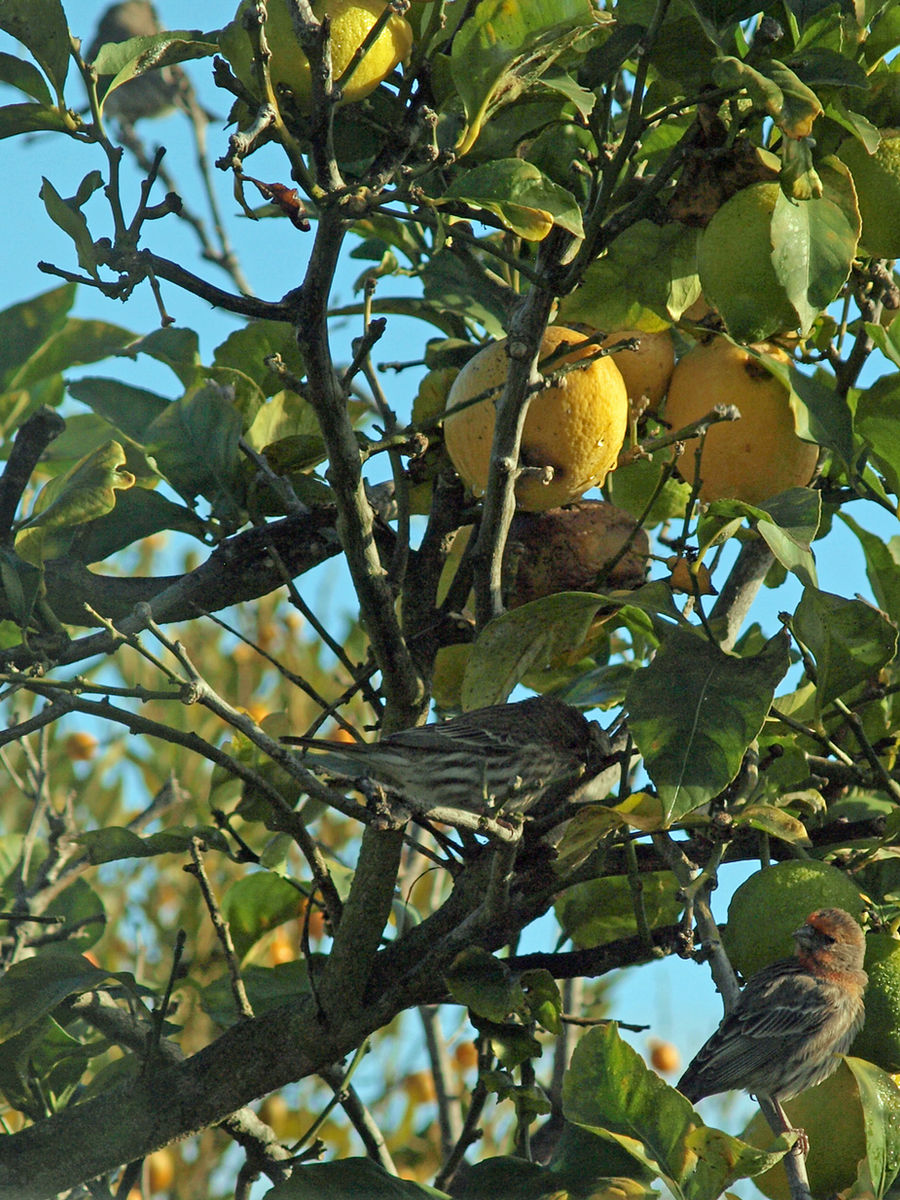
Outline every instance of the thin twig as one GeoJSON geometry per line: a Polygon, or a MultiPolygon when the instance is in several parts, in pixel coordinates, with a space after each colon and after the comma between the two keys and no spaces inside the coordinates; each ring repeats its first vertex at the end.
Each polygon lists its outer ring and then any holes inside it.
{"type": "Polygon", "coordinates": [[[225,956],[231,982],[232,991],[240,1019],[250,1020],[254,1015],[241,974],[240,967],[228,924],[223,917],[217,902],[203,864],[202,855],[205,845],[200,837],[192,836],[190,850],[193,865],[183,868],[197,878],[206,907],[225,956]]]}

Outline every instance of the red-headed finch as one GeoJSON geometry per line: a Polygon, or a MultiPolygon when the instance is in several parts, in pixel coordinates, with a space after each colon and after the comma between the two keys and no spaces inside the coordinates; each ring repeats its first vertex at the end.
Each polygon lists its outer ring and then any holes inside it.
{"type": "Polygon", "coordinates": [[[690,1063],[676,1088],[692,1102],[733,1088],[767,1096],[779,1103],[821,1082],[837,1069],[842,1054],[846,1053],[864,1021],[863,994],[868,980],[863,968],[866,937],[857,922],[841,908],[815,910],[794,934],[796,956],[771,963],[749,979],[736,1005],[690,1063]]]}

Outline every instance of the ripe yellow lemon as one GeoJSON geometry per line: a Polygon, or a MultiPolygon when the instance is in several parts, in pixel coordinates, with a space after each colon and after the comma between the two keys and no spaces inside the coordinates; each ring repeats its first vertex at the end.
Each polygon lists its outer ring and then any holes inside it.
{"type": "MultiPolygon", "coordinates": [[[[703,417],[717,404],[735,404],[741,412],[741,420],[713,425],[707,433],[702,456],[700,498],[705,501],[732,497],[755,505],[789,488],[809,484],[817,463],[818,447],[797,437],[787,390],[750,353],[719,336],[693,348],[679,360],[670,381],[664,419],[676,430],[703,417]]],[[[688,439],[678,461],[679,472],[689,482],[696,480],[696,439],[688,439]]],[[[777,347],[767,345],[755,347],[787,363],[787,356],[777,347]]]]}
{"type": "Polygon", "coordinates": [[[704,297],[722,316],[729,331],[736,339],[745,342],[757,341],[798,327],[799,319],[776,275],[772,260],[771,219],[779,191],[779,183],[757,183],[741,190],[722,205],[702,234],[698,246],[698,270],[704,297]]]}
{"type": "MultiPolygon", "coordinates": [[[[520,455],[522,466],[553,467],[553,480],[547,485],[532,477],[520,478],[515,489],[520,508],[540,512],[569,503],[603,480],[616,464],[628,425],[628,397],[623,377],[611,357],[594,360],[561,376],[558,383],[533,394],[526,417],[520,455]]],[[[476,496],[483,495],[487,484],[496,408],[509,370],[505,338],[477,353],[460,372],[449,391],[444,429],[445,445],[459,475],[476,496]],[[485,392],[486,398],[454,414],[452,409],[485,392]]],[[[550,326],[545,332],[540,351],[541,360],[550,356],[562,342],[576,344],[584,340],[581,334],[561,326],[550,326]]],[[[549,377],[561,366],[596,353],[597,346],[586,346],[540,370],[549,377]]]]}
{"type": "Polygon", "coordinates": [[[755,872],[735,892],[729,905],[726,925],[722,934],[723,945],[733,966],[747,978],[772,962],[792,955],[794,948],[792,933],[802,925],[811,912],[824,907],[841,907],[857,919],[862,915],[863,903],[856,885],[841,871],[827,863],[813,859],[782,862],[755,872]]]}
{"type": "MultiPolygon", "coordinates": [[[[309,63],[297,39],[291,18],[289,0],[267,0],[266,38],[271,54],[269,69],[273,85],[289,87],[299,111],[310,111],[312,89],[309,63]]],[[[331,50],[333,79],[338,80],[386,7],[384,0],[314,0],[313,11],[318,20],[327,15],[331,23],[331,50]]],[[[340,103],[351,103],[360,100],[372,92],[409,53],[412,45],[412,27],[401,17],[392,14],[383,29],[356,68],[343,91],[340,103]]],[[[257,95],[258,87],[252,65],[253,53],[251,39],[241,20],[252,0],[242,0],[235,18],[220,35],[220,46],[238,78],[252,94],[257,95]]]]}
{"type": "MultiPolygon", "coordinates": [[[[783,1105],[792,1127],[806,1130],[810,1143],[806,1166],[812,1195],[817,1197],[832,1196],[850,1186],[856,1179],[858,1162],[867,1154],[863,1112],[857,1082],[848,1066],[844,1062],[829,1079],[783,1105]]],[[[784,1168],[780,1163],[752,1180],[763,1194],[773,1200],[789,1200],[790,1193],[784,1168]]],[[[761,1114],[756,1114],[741,1137],[752,1145],[763,1148],[771,1145],[773,1135],[761,1114]]]]}
{"type": "Polygon", "coordinates": [[[881,133],[882,139],[874,154],[869,154],[861,142],[853,138],[846,140],[839,149],[838,156],[850,168],[856,188],[862,222],[861,245],[874,257],[893,258],[900,256],[900,129],[883,129],[881,133]]]}
{"type": "Polygon", "coordinates": [[[633,405],[645,397],[651,410],[657,406],[665,394],[675,366],[675,352],[671,333],[667,330],[651,333],[635,329],[623,329],[611,333],[602,343],[605,348],[630,338],[638,338],[640,343],[636,351],[621,350],[612,357],[625,382],[629,399],[633,405]]]}

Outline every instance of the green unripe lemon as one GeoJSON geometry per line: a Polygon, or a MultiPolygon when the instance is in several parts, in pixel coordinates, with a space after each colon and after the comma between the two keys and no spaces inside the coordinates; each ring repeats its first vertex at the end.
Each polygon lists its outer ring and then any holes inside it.
{"type": "MultiPolygon", "coordinates": [[[[309,63],[297,39],[291,18],[289,0],[267,0],[266,38],[271,54],[269,70],[273,85],[289,87],[299,110],[310,111],[312,89],[309,63]]],[[[384,0],[314,0],[313,11],[318,20],[327,15],[331,23],[331,50],[333,79],[338,80],[386,7],[384,0]]],[[[351,103],[362,99],[375,89],[410,52],[412,41],[411,29],[406,19],[392,14],[378,37],[360,62],[343,90],[341,103],[351,103]]],[[[259,85],[253,66],[253,49],[249,34],[243,24],[243,17],[253,0],[242,0],[235,17],[220,35],[220,47],[238,78],[252,94],[258,95],[259,85]]]]}
{"type": "Polygon", "coordinates": [[[728,921],[722,935],[723,945],[733,966],[747,979],[772,961],[792,956],[794,949],[791,933],[804,924],[811,912],[824,907],[840,907],[857,919],[863,914],[863,901],[857,888],[847,875],[829,864],[813,859],[785,861],[756,872],[735,891],[728,909],[728,921]]]}
{"type": "Polygon", "coordinates": [[[771,218],[779,192],[779,183],[758,183],[742,189],[720,207],[701,236],[698,247],[698,269],[703,295],[721,315],[729,332],[736,340],[749,343],[761,341],[776,334],[795,329],[799,323],[798,316],[775,272],[772,260],[771,218]]]}
{"type": "MultiPolygon", "coordinates": [[[[806,1130],[811,1145],[806,1164],[811,1194],[816,1197],[832,1196],[850,1186],[856,1179],[858,1162],[867,1153],[863,1113],[857,1082],[849,1067],[844,1062],[829,1079],[783,1105],[793,1127],[806,1130]]],[[[772,1200],[789,1200],[790,1193],[784,1168],[780,1163],[752,1180],[761,1192],[772,1200]]],[[[753,1145],[763,1148],[771,1145],[773,1134],[761,1114],[756,1114],[741,1137],[753,1145]]]]}
{"type": "Polygon", "coordinates": [[[900,940],[887,933],[869,933],[866,939],[865,969],[869,976],[869,984],[865,996],[865,1024],[850,1049],[853,1055],[869,1060],[890,1073],[900,1072],[900,940]]]}
{"type": "Polygon", "coordinates": [[[882,139],[874,154],[869,154],[861,142],[853,138],[845,140],[837,154],[850,170],[856,187],[862,223],[861,244],[873,257],[892,258],[900,256],[900,129],[883,129],[882,139]]]}

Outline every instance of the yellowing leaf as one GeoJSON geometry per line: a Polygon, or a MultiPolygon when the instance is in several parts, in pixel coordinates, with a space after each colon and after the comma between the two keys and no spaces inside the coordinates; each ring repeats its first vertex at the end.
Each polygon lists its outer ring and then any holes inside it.
{"type": "Polygon", "coordinates": [[[38,494],[32,516],[16,537],[16,551],[23,559],[36,565],[65,553],[76,528],[109,512],[115,507],[116,491],[131,488],[135,481],[134,475],[122,469],[127,458],[119,442],[110,440],[75,463],[65,474],[50,481],[38,494]]]}

